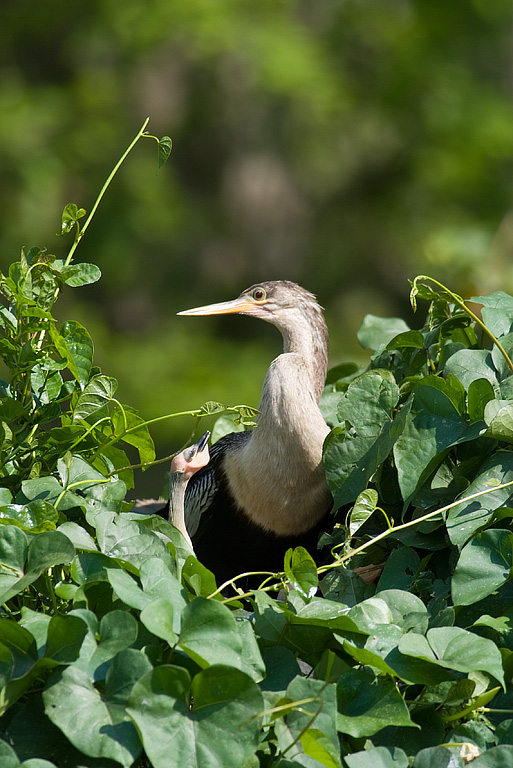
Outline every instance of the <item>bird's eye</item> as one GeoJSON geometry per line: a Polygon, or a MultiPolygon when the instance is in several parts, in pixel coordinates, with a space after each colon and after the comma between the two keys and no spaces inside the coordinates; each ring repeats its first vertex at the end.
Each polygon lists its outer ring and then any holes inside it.
{"type": "Polygon", "coordinates": [[[253,291],[253,298],[257,301],[262,301],[266,298],[266,294],[265,290],[261,288],[258,288],[253,291]]]}

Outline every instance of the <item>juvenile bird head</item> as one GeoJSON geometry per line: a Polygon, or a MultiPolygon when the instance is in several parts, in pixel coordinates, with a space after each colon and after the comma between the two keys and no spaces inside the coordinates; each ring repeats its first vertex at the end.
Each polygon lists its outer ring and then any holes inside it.
{"type": "Polygon", "coordinates": [[[174,457],[171,463],[171,474],[183,474],[184,478],[188,479],[198,471],[208,464],[210,459],[208,447],[208,441],[211,433],[207,430],[196,443],[185,449],[174,457]]]}

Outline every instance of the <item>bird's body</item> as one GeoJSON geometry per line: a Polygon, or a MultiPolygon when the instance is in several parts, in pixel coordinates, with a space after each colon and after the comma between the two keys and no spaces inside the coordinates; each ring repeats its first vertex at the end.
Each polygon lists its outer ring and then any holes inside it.
{"type": "Polygon", "coordinates": [[[287,548],[302,544],[315,554],[318,532],[324,528],[332,502],[326,483],[322,462],[322,445],[329,430],[318,407],[325,379],[327,366],[327,331],[321,309],[312,294],[288,281],[263,282],[246,290],[234,301],[200,308],[179,314],[222,314],[230,312],[253,315],[276,325],[284,337],[284,351],[271,364],[263,384],[258,425],[252,432],[228,434],[212,447],[210,464],[191,479],[185,494],[185,521],[199,559],[222,580],[247,570],[283,570],[283,554],[287,548]]]}

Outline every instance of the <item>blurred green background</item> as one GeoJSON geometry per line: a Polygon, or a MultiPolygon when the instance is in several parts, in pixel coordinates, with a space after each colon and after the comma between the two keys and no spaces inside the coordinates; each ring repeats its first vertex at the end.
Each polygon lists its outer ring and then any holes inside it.
{"type": "MultiPolygon", "coordinates": [[[[511,189],[512,151],[510,40],[510,0],[72,0],[3,0],[0,10],[0,269],[18,258],[21,246],[45,246],[62,257],[67,245],[57,237],[63,205],[72,201],[89,210],[107,174],[148,115],[150,133],[173,137],[171,160],[157,173],[155,142],[142,141],[120,170],[75,258],[99,264],[104,277],[97,285],[66,292],[56,307],[59,318],[82,321],[96,341],[95,362],[120,381],[119,398],[138,408],[146,418],[200,406],[206,400],[256,405],[267,364],[282,348],[276,329],[243,318],[176,318],[178,310],[233,297],[250,284],[265,279],[293,279],[314,292],[326,309],[331,335],[331,364],[363,357],[354,336],[364,314],[399,315],[414,323],[408,305],[409,278],[426,272],[467,296],[499,289],[513,292],[511,189]]],[[[164,422],[153,431],[160,455],[176,450],[194,426],[191,418],[164,422]]],[[[163,469],[140,479],[139,493],[159,493],[163,469]]]]}

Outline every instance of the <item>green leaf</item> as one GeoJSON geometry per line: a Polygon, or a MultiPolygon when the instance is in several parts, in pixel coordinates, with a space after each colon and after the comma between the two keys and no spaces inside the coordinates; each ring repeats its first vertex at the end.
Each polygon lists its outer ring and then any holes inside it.
{"type": "Polygon", "coordinates": [[[419,751],[416,756],[413,764],[413,768],[463,768],[464,764],[463,760],[458,761],[453,752],[446,747],[442,746],[435,746],[426,748],[419,751]]]}
{"type": "Polygon", "coordinates": [[[97,647],[89,657],[87,661],[87,671],[89,676],[96,681],[105,679],[111,660],[121,651],[125,651],[137,641],[138,627],[136,619],[127,611],[111,610],[102,617],[97,632],[97,647]]]}
{"type": "Polygon", "coordinates": [[[326,378],[326,385],[333,384],[342,380],[345,380],[353,376],[358,370],[358,366],[356,363],[348,362],[343,362],[329,369],[326,378]]]}
{"type": "Polygon", "coordinates": [[[474,380],[485,378],[494,386],[498,386],[498,382],[495,368],[493,364],[491,352],[479,349],[478,350],[462,349],[451,356],[445,364],[444,371],[445,375],[452,374],[463,384],[466,390],[474,380]]]}
{"type": "Polygon", "coordinates": [[[406,502],[411,499],[417,489],[442,460],[450,447],[458,443],[474,439],[479,435],[479,425],[468,427],[465,419],[458,412],[450,398],[446,393],[434,387],[420,383],[414,390],[414,400],[403,430],[393,448],[397,471],[397,475],[403,498],[406,502]]]}
{"type": "Polygon", "coordinates": [[[285,573],[293,588],[299,592],[306,600],[314,596],[318,588],[317,567],[315,562],[307,550],[302,547],[298,547],[294,549],[288,549],[285,555],[284,564],[285,573]]]}
{"type": "Polygon", "coordinates": [[[63,235],[70,232],[78,221],[86,215],[86,211],[82,208],[79,209],[76,204],[67,204],[63,211],[61,221],[61,232],[57,235],[63,235]]]}
{"type": "Polygon", "coordinates": [[[0,419],[12,423],[24,415],[25,409],[24,405],[20,402],[9,397],[5,397],[0,400],[0,419]]]}
{"type": "Polygon", "coordinates": [[[71,565],[71,577],[78,585],[99,581],[105,581],[107,577],[107,567],[112,564],[111,559],[104,555],[98,552],[87,552],[77,554],[71,565]]]}
{"type": "MultiPolygon", "coordinates": [[[[414,629],[419,632],[423,632],[427,629],[429,614],[422,600],[409,592],[396,588],[390,588],[392,589],[380,590],[373,600],[378,599],[386,604],[391,615],[392,622],[404,631],[408,631],[414,629]]],[[[356,609],[352,609],[350,615],[354,614],[356,609]]],[[[360,605],[371,602],[371,600],[369,600],[360,605]]]]}
{"type": "Polygon", "coordinates": [[[399,546],[393,550],[387,559],[381,575],[378,582],[377,591],[381,595],[381,590],[386,590],[394,588],[405,590],[409,590],[419,570],[420,564],[420,557],[413,548],[403,546],[399,546]]]}
{"type": "Polygon", "coordinates": [[[314,759],[322,756],[325,760],[321,764],[329,766],[340,766],[340,752],[336,726],[337,706],[336,686],[319,680],[307,679],[298,676],[291,681],[286,690],[285,696],[276,702],[277,706],[287,707],[275,718],[275,731],[278,738],[278,749],[292,758],[298,757],[302,765],[301,755],[305,754],[314,759]]]}
{"type": "Polygon", "coordinates": [[[485,436],[509,443],[513,443],[513,402],[509,400],[492,399],[485,404],[484,413],[484,419],[488,426],[485,436]]]}
{"type": "Polygon", "coordinates": [[[382,318],[369,314],[364,317],[364,319],[357,333],[358,340],[362,347],[367,349],[378,350],[387,346],[391,340],[397,336],[410,330],[407,324],[401,318],[382,318]]]}
{"type": "Polygon", "coordinates": [[[399,397],[399,390],[391,373],[387,371],[375,370],[359,376],[349,387],[339,404],[338,415],[342,424],[329,434],[324,444],[323,457],[328,485],[333,494],[335,508],[354,501],[366,487],[369,480],[390,453],[403,428],[410,405],[402,406],[397,414],[394,413],[399,397]]]}
{"type": "MultiPolygon", "coordinates": [[[[34,755],[45,755],[50,756],[57,766],[71,768],[85,767],[85,756],[73,747],[69,741],[63,736],[62,732],[51,723],[45,714],[41,694],[34,693],[28,697],[24,703],[20,703],[10,721],[6,735],[21,759],[26,761],[22,764],[23,768],[50,768],[54,764],[34,757],[34,755]],[[26,727],[30,722],[30,728],[26,727]]],[[[119,768],[119,764],[103,760],[99,762],[91,758],[87,758],[87,768],[119,768]]]]}
{"type": "Polygon", "coordinates": [[[495,337],[499,339],[509,333],[513,328],[513,298],[502,291],[498,291],[486,296],[473,297],[471,301],[484,305],[481,311],[482,320],[495,337]]]}
{"type": "Polygon", "coordinates": [[[20,763],[16,754],[12,748],[4,741],[0,740],[0,762],[3,768],[19,768],[20,763]]]}
{"type": "Polygon", "coordinates": [[[79,397],[73,411],[73,423],[75,424],[81,420],[89,417],[93,414],[101,409],[111,401],[117,388],[117,381],[113,378],[100,374],[96,374],[91,379],[79,397]]]}
{"type": "Polygon", "coordinates": [[[398,349],[405,348],[424,349],[425,345],[424,335],[419,331],[413,330],[400,333],[391,340],[387,345],[387,349],[398,349]]]}
{"type": "Polygon", "coordinates": [[[151,557],[158,557],[171,568],[174,562],[171,553],[162,539],[141,523],[133,522],[122,515],[106,512],[95,517],[94,522],[96,527],[98,543],[102,552],[111,558],[118,558],[126,560],[136,567],[140,567],[144,561],[151,557]]]}
{"type": "MultiPolygon", "coordinates": [[[[4,647],[8,649],[12,655],[13,664],[12,673],[12,678],[20,678],[30,671],[38,657],[35,639],[31,632],[11,619],[5,619],[0,620],[0,641],[4,647]]],[[[5,673],[6,655],[2,653],[2,668],[5,673]]]]}
{"type": "MultiPolygon", "coordinates": [[[[85,672],[75,666],[68,667],[56,675],[43,693],[46,714],[55,725],[60,728],[69,741],[87,756],[109,758],[117,761],[123,765],[131,765],[141,752],[141,744],[135,727],[128,719],[124,707],[120,705],[120,698],[126,700],[128,696],[126,689],[135,682],[141,674],[147,671],[149,663],[142,653],[136,652],[137,663],[127,663],[126,651],[122,659],[123,665],[117,665],[106,683],[106,689],[103,695],[95,688],[93,682],[85,672]],[[119,695],[119,690],[124,691],[124,696],[119,695]],[[110,690],[109,682],[115,690],[110,690]]],[[[133,654],[127,658],[133,659],[133,654]]]]}
{"type": "Polygon", "coordinates": [[[119,407],[112,415],[112,422],[114,426],[114,434],[119,435],[119,439],[137,448],[141,463],[149,462],[155,460],[155,447],[147,426],[144,421],[134,409],[124,405],[119,407]]]}
{"type": "Polygon", "coordinates": [[[85,528],[71,521],[66,521],[56,529],[68,537],[76,549],[79,549],[89,551],[96,551],[97,547],[92,537],[85,528]]]}
{"type": "MultiPolygon", "coordinates": [[[[17,569],[10,578],[6,573],[0,578],[0,603],[4,603],[23,590],[37,579],[43,571],[52,566],[71,562],[74,556],[74,547],[68,538],[63,534],[56,531],[45,531],[31,539],[27,550],[27,558],[23,568],[22,575],[18,576],[19,571],[17,569]]],[[[22,539],[15,537],[15,551],[19,553],[22,539]]],[[[6,539],[1,536],[5,529],[0,529],[0,536],[5,543],[6,539]]]]}
{"type": "Polygon", "coordinates": [[[88,382],[91,372],[94,348],[92,340],[86,329],[79,323],[75,321],[68,321],[63,323],[60,329],[60,335],[67,351],[68,366],[83,390],[88,382]]]}
{"type": "MultiPolygon", "coordinates": [[[[51,658],[38,658],[35,639],[31,632],[24,627],[9,619],[5,618],[0,621],[0,670],[3,684],[0,690],[0,716],[28,690],[34,682],[43,672],[56,666],[58,662],[51,658]]],[[[66,657],[70,657],[65,650],[66,657]]]]}
{"type": "Polygon", "coordinates": [[[497,372],[497,378],[502,381],[511,376],[512,372],[508,361],[504,353],[508,356],[510,361],[513,354],[513,333],[509,333],[501,337],[500,342],[504,352],[500,350],[498,346],[494,344],[491,351],[493,364],[497,372]]]}
{"type": "Polygon", "coordinates": [[[489,424],[485,416],[485,410],[487,403],[494,400],[495,394],[492,384],[486,379],[476,379],[470,383],[468,388],[467,399],[468,414],[471,421],[485,421],[489,424]]]}
{"type": "Polygon", "coordinates": [[[499,768],[513,768],[513,751],[510,745],[505,744],[493,747],[472,761],[472,768],[499,768]]]}
{"type": "Polygon", "coordinates": [[[145,606],[141,612],[140,619],[141,621],[151,633],[167,642],[169,646],[173,647],[177,644],[178,637],[173,628],[173,607],[172,603],[164,598],[158,598],[145,606]]]}
{"type": "Polygon", "coordinates": [[[32,370],[31,375],[31,384],[32,390],[41,404],[47,404],[58,398],[62,388],[63,382],[61,375],[58,371],[50,371],[46,369],[41,365],[35,365],[32,370]]]}
{"type": "Polygon", "coordinates": [[[29,540],[26,534],[18,528],[14,526],[2,526],[0,529],[0,591],[4,591],[9,586],[22,576],[25,563],[27,556],[29,540]]]}
{"type": "Polygon", "coordinates": [[[337,684],[338,713],[337,718],[337,730],[357,738],[371,736],[383,728],[392,725],[418,727],[411,719],[405,702],[392,680],[377,676],[369,669],[362,668],[352,670],[342,675],[337,684]]]}
{"type": "Polygon", "coordinates": [[[141,610],[152,601],[152,598],[145,593],[137,584],[134,578],[125,571],[120,569],[107,568],[105,572],[111,585],[119,599],[128,606],[136,609],[141,610]]]}
{"type": "Polygon", "coordinates": [[[478,530],[485,527],[493,517],[495,511],[504,506],[508,506],[513,496],[513,486],[495,490],[495,486],[513,481],[513,453],[506,451],[497,451],[488,458],[482,465],[478,474],[462,495],[463,499],[483,491],[488,492],[470,501],[464,501],[449,510],[447,517],[446,524],[449,537],[453,544],[460,547],[478,530]]]}
{"type": "Polygon", "coordinates": [[[327,768],[338,768],[341,764],[338,750],[327,738],[321,731],[315,728],[309,728],[300,735],[300,741],[304,754],[327,768]]]}
{"type": "Polygon", "coordinates": [[[191,657],[201,668],[214,664],[221,664],[242,670],[256,680],[262,679],[265,667],[261,658],[257,669],[248,664],[244,652],[241,635],[234,617],[230,610],[219,602],[201,597],[197,597],[186,606],[182,613],[182,620],[178,646],[191,657]]]}
{"type": "Polygon", "coordinates": [[[207,597],[216,591],[217,587],[215,578],[211,571],[199,562],[195,557],[189,556],[185,561],[182,567],[182,578],[184,582],[193,594],[207,597]]]}
{"type": "Polygon", "coordinates": [[[175,632],[180,632],[181,622],[181,613],[187,604],[185,598],[185,592],[180,582],[172,572],[167,564],[161,558],[147,558],[140,566],[140,579],[144,594],[152,600],[163,598],[170,602],[173,608],[173,627],[175,632]]]}
{"type": "Polygon", "coordinates": [[[351,536],[354,536],[362,525],[367,521],[378,505],[378,493],[373,489],[369,489],[360,493],[350,513],[349,525],[349,529],[351,536]]]}
{"type": "Polygon", "coordinates": [[[25,530],[37,533],[47,530],[51,530],[55,529],[58,518],[58,513],[53,505],[40,499],[37,499],[25,505],[11,504],[0,508],[0,523],[11,525],[15,525],[25,530]]]}
{"type": "Polygon", "coordinates": [[[130,697],[128,711],[138,728],[146,754],[154,768],[169,768],[170,754],[175,765],[189,765],[193,754],[196,765],[211,768],[241,768],[260,746],[261,714],[264,708],[262,694],[250,677],[235,668],[217,665],[204,669],[194,677],[191,684],[188,672],[183,668],[163,665],[148,673],[135,684],[130,697]]]}
{"type": "Polygon", "coordinates": [[[44,650],[44,656],[52,659],[60,664],[68,664],[74,662],[78,657],[82,643],[87,632],[87,626],[80,618],[70,615],[56,615],[50,619],[47,630],[47,637],[46,646],[44,650]]]}
{"type": "Polygon", "coordinates": [[[162,136],[158,141],[158,167],[161,168],[165,163],[168,159],[171,153],[172,147],[172,139],[168,136],[162,136]]]}
{"type": "Polygon", "coordinates": [[[511,577],[513,565],[513,535],[509,530],[489,529],[474,537],[462,550],[453,574],[451,588],[454,605],[471,605],[485,598],[497,589],[511,577]]]}
{"type": "Polygon", "coordinates": [[[439,666],[458,672],[468,673],[480,670],[489,673],[504,686],[504,675],[500,651],[491,640],[478,636],[459,627],[437,627],[429,630],[425,636],[412,632],[407,633],[399,642],[399,651],[404,654],[420,658],[439,666]]]}
{"type": "Polygon", "coordinates": [[[87,263],[79,263],[77,264],[72,264],[62,268],[60,272],[66,284],[72,287],[77,287],[94,283],[98,281],[101,277],[101,271],[96,265],[87,263]]]}
{"type": "MultiPolygon", "coordinates": [[[[397,747],[387,747],[381,746],[347,755],[344,758],[348,768],[408,768],[409,764],[408,758],[405,752],[401,749],[397,747]]],[[[441,765],[436,768],[442,768],[441,765]]]]}

